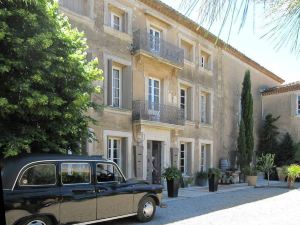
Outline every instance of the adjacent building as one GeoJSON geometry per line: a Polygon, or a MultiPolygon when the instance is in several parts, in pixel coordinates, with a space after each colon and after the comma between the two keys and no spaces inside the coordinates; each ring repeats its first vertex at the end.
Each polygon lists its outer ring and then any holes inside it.
{"type": "Polygon", "coordinates": [[[88,56],[98,58],[104,73],[103,90],[102,94],[93,96],[93,100],[106,106],[101,112],[89,112],[92,116],[98,120],[98,124],[90,126],[97,136],[98,142],[88,143],[88,155],[101,154],[119,164],[125,172],[126,176],[146,179],[154,183],[160,182],[162,170],[171,165],[177,166],[184,176],[192,176],[196,171],[205,170],[218,165],[221,158],[234,159],[240,114],[240,96],[245,71],[250,69],[254,104],[255,137],[262,120],[261,88],[279,86],[285,81],[232,47],[221,41],[215,44],[216,37],[189,19],[162,2],[157,0],[60,0],[61,11],[70,19],[72,25],[85,33],[89,47],[88,56]]]}
{"type": "Polygon", "coordinates": [[[271,114],[275,117],[280,116],[279,120],[276,123],[279,129],[282,134],[290,133],[296,143],[300,142],[300,82],[297,82],[289,84],[273,87],[262,91],[262,103],[263,107],[262,116],[264,119],[266,115],[271,114]]]}

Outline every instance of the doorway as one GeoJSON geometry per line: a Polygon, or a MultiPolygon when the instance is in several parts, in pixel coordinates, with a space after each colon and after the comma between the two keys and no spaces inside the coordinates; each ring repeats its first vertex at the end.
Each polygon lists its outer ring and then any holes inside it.
{"type": "Polygon", "coordinates": [[[161,164],[162,158],[162,142],[158,141],[147,141],[150,142],[149,147],[151,148],[149,152],[149,157],[151,157],[151,163],[152,161],[150,168],[148,168],[148,170],[151,169],[151,180],[153,184],[161,184],[161,174],[162,166],[161,168],[162,162],[161,164]]]}

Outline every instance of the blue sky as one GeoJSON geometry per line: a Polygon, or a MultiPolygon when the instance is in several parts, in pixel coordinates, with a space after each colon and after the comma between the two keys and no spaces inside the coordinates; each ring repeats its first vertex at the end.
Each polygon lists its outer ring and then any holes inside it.
{"type": "MultiPolygon", "coordinates": [[[[295,55],[295,53],[291,53],[289,47],[284,47],[278,50],[274,50],[275,43],[270,40],[266,38],[261,38],[263,31],[263,27],[265,23],[264,18],[256,12],[255,24],[255,28],[253,30],[253,25],[252,13],[249,13],[249,17],[247,20],[245,25],[239,33],[237,27],[238,29],[239,24],[235,24],[235,27],[230,34],[229,44],[231,45],[246,55],[266,68],[282,78],[288,83],[300,80],[300,57],[295,55]]],[[[183,9],[179,7],[181,0],[161,0],[170,5],[177,10],[182,11],[183,9]]],[[[217,36],[220,29],[220,22],[216,22],[216,24],[209,30],[217,36]]],[[[198,18],[198,8],[195,8],[192,13],[188,16],[192,19],[197,22],[198,18]]],[[[220,36],[226,42],[229,33],[225,26],[224,30],[220,36]]]]}

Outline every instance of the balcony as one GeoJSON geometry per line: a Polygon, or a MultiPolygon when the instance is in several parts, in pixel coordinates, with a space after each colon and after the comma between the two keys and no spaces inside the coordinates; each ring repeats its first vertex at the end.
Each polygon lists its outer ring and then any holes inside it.
{"type": "Polygon", "coordinates": [[[132,113],[134,122],[135,121],[139,121],[143,120],[157,122],[175,125],[183,126],[185,123],[184,115],[184,111],[176,107],[172,106],[167,106],[169,105],[150,103],[152,102],[137,100],[139,101],[133,101],[133,111],[132,113]]]}
{"type": "Polygon", "coordinates": [[[184,51],[180,48],[160,38],[155,37],[150,35],[150,34],[145,31],[139,30],[138,30],[133,33],[133,49],[134,53],[145,53],[167,62],[168,63],[173,65],[178,68],[182,69],[184,65],[184,51]]]}

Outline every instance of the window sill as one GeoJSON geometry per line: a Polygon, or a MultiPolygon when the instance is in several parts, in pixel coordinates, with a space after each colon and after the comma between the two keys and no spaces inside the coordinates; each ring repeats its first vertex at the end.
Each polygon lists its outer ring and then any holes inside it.
{"type": "Polygon", "coordinates": [[[104,32],[116,37],[119,38],[124,41],[131,42],[132,42],[132,36],[131,36],[127,33],[126,33],[116,30],[113,28],[109,26],[105,25],[103,25],[104,29],[104,32]]]}
{"type": "Polygon", "coordinates": [[[132,115],[132,111],[128,109],[120,108],[109,106],[105,106],[104,111],[104,112],[113,113],[118,113],[131,116],[132,115]]]}
{"type": "Polygon", "coordinates": [[[213,128],[213,125],[212,124],[204,123],[200,123],[200,125],[199,123],[200,127],[205,128],[213,128]]]}
{"type": "Polygon", "coordinates": [[[200,71],[204,72],[204,73],[212,76],[213,74],[212,70],[209,70],[204,68],[200,66],[199,67],[200,71]]]}
{"type": "Polygon", "coordinates": [[[184,60],[184,64],[187,65],[194,67],[195,67],[195,63],[189,60],[185,59],[184,60]]]}

